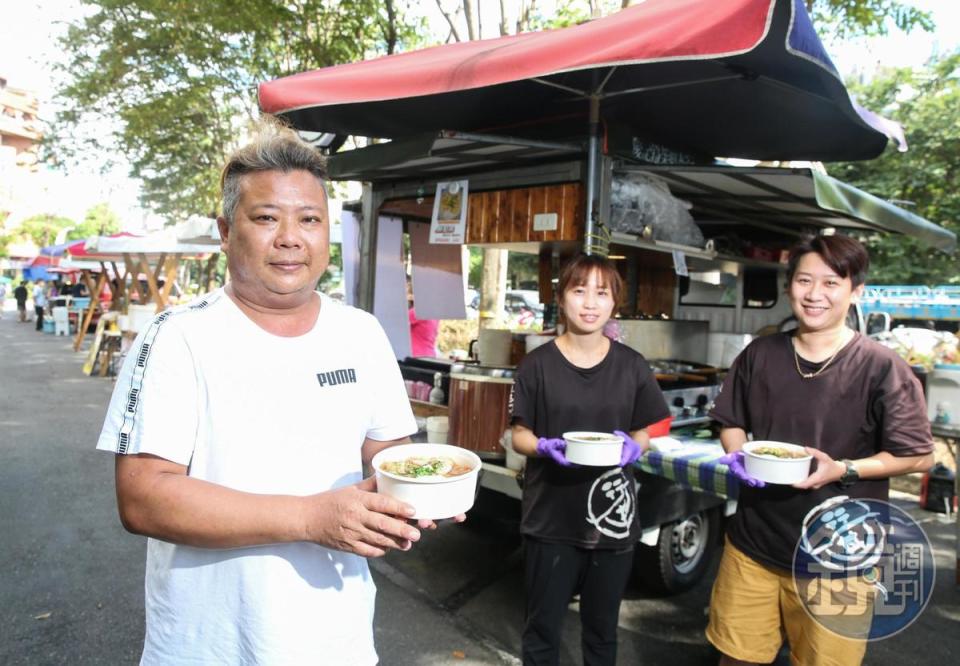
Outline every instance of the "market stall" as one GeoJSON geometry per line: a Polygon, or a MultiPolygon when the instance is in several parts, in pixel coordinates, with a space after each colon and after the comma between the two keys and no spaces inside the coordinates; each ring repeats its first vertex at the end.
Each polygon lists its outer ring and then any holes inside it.
{"type": "MultiPolygon", "coordinates": [[[[789,312],[781,293],[784,250],[805,233],[843,229],[861,233],[902,233],[948,251],[956,246],[956,236],[941,227],[828,176],[818,165],[737,167],[728,158],[763,160],[851,160],[877,157],[891,138],[905,150],[900,129],[853,104],[800,4],[789,0],[687,1],[650,0],[603,19],[566,29],[447,46],[309,72],[260,85],[260,108],[288,119],[298,130],[391,138],[386,142],[329,156],[331,179],[363,181],[355,303],[376,313],[383,290],[396,290],[396,280],[382,280],[381,245],[400,246],[397,240],[412,223],[428,224],[431,233],[455,229],[449,243],[515,250],[538,256],[540,302],[553,302],[552,282],[563,259],[581,249],[619,257],[628,294],[620,319],[626,342],[662,368],[675,420],[706,418],[724,362],[709,363],[715,342],[744,344],[758,331],[776,326],[789,312]],[[444,206],[461,214],[459,218],[437,214],[444,206]]],[[[454,423],[501,420],[506,399],[465,399],[483,383],[496,384],[512,369],[475,363],[468,372],[400,360],[405,377],[426,383],[437,370],[446,382],[450,440],[485,457],[483,486],[515,498],[520,491],[492,430],[483,441],[459,440],[454,423]]],[[[699,481],[715,472],[681,450],[650,457],[640,466],[679,489],[643,523],[657,526],[646,538],[669,540],[695,514],[704,526],[725,501],[699,481]]],[[[417,302],[431,294],[415,293],[417,302]]]]}
{"type": "Polygon", "coordinates": [[[165,229],[142,237],[108,238],[101,237],[87,242],[86,251],[99,255],[121,256],[132,276],[138,273],[144,277],[146,294],[140,292],[145,290],[134,284],[142,304],[153,303],[156,313],[167,307],[171,290],[175,282],[180,262],[185,259],[205,258],[210,254],[219,252],[219,246],[209,243],[186,243],[179,240],[175,229],[165,229]]]}

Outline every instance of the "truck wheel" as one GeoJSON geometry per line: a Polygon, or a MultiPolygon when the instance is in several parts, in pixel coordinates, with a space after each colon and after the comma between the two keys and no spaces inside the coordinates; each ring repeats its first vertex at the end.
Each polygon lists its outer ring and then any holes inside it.
{"type": "Polygon", "coordinates": [[[710,509],[695,513],[683,519],[662,526],[657,546],[637,545],[634,564],[634,577],[643,587],[660,593],[675,594],[691,588],[701,579],[709,567],[718,546],[721,517],[717,509],[710,509]]]}

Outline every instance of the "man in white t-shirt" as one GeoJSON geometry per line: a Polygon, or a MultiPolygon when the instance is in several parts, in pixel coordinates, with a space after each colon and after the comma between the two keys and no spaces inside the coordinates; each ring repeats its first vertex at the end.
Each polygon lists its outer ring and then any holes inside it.
{"type": "Polygon", "coordinates": [[[44,314],[46,306],[45,285],[43,280],[38,280],[33,287],[32,294],[36,317],[36,330],[41,331],[43,327],[44,314]]]}
{"type": "Polygon", "coordinates": [[[384,332],[371,315],[336,303],[314,290],[329,258],[324,159],[289,130],[267,126],[255,143],[234,153],[222,173],[223,215],[218,221],[232,279],[224,288],[161,314],[136,338],[118,380],[97,448],[116,453],[116,484],[121,521],[129,531],[147,536],[146,635],[141,664],[376,664],[372,627],[375,590],[365,558],[410,548],[421,534],[408,520],[413,508],[375,493],[375,479],[363,479],[363,468],[378,450],[404,440],[416,429],[399,370],[384,332]]]}

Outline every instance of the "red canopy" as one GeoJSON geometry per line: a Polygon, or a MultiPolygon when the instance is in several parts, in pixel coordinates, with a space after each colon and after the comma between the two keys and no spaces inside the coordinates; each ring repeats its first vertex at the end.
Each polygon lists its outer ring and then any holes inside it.
{"type": "Polygon", "coordinates": [[[649,0],[610,17],[566,29],[527,33],[495,39],[458,43],[356,63],[341,65],[287,77],[260,85],[260,106],[264,112],[279,113],[302,107],[396,99],[484,87],[581,69],[692,58],[701,59],[739,54],[755,47],[764,38],[774,3],[770,0],[649,0]]]}
{"type": "Polygon", "coordinates": [[[568,28],[481,41],[458,43],[298,74],[259,85],[261,110],[287,117],[297,129],[393,138],[434,130],[480,131],[538,138],[581,138],[586,134],[589,99],[601,99],[600,120],[626,127],[636,136],[701,154],[776,159],[859,159],[877,156],[886,146],[886,136],[858,114],[812,26],[801,0],[648,0],[603,19],[568,28]]]}

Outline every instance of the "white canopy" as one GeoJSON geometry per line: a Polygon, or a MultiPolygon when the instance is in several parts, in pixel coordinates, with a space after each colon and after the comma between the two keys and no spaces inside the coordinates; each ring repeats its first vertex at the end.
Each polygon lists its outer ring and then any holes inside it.
{"type": "Polygon", "coordinates": [[[185,257],[192,257],[219,252],[219,241],[215,244],[193,243],[187,243],[179,241],[175,228],[168,228],[144,236],[136,237],[131,236],[111,238],[107,237],[99,237],[88,239],[85,246],[86,251],[102,255],[145,254],[149,258],[154,258],[162,254],[179,254],[185,257]]]}
{"type": "Polygon", "coordinates": [[[174,227],[177,240],[182,243],[215,246],[219,247],[221,240],[219,230],[215,219],[196,215],[192,215],[184,222],[179,224],[174,227]]]}

